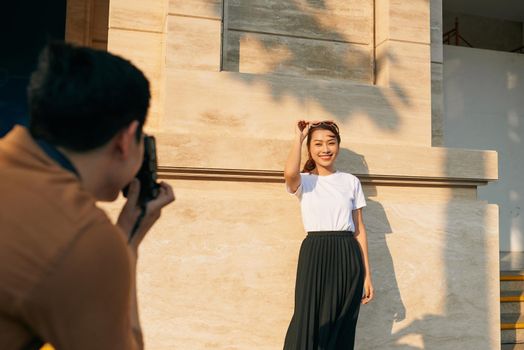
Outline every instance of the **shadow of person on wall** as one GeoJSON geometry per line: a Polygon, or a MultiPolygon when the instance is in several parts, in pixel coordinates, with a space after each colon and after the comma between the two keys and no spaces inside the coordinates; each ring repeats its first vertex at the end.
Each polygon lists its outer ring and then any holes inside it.
{"type": "Polygon", "coordinates": [[[427,314],[421,318],[413,321],[407,326],[397,331],[393,338],[396,342],[401,341],[402,338],[410,336],[415,336],[419,338],[421,343],[421,347],[414,347],[403,344],[399,344],[393,349],[413,349],[436,350],[444,348],[443,344],[437,345],[435,341],[428,341],[427,336],[437,329],[442,329],[442,325],[446,323],[446,317],[432,314],[427,314]]]}
{"type": "Polygon", "coordinates": [[[355,174],[361,180],[367,204],[363,211],[364,221],[366,228],[368,243],[368,250],[375,293],[375,298],[368,305],[361,305],[356,338],[356,349],[418,349],[407,345],[396,344],[398,338],[393,335],[393,325],[405,319],[406,312],[397,281],[394,263],[387,242],[387,236],[393,233],[383,205],[377,199],[377,186],[372,183],[369,178],[370,172],[364,156],[345,148],[341,148],[337,161],[337,169],[355,174]]]}

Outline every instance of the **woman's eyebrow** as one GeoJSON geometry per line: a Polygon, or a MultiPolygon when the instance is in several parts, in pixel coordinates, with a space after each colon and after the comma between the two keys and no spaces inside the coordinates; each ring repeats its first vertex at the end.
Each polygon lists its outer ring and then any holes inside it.
{"type": "MultiPolygon", "coordinates": [[[[311,141],[316,142],[322,142],[325,140],[321,139],[314,139],[311,141]]],[[[327,136],[331,139],[327,141],[330,141],[336,139],[336,137],[334,136],[327,136]]]]}

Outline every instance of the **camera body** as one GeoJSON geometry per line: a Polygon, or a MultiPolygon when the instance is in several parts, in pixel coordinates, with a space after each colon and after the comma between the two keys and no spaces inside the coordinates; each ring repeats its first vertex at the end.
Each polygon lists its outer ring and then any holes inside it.
{"type": "MultiPolygon", "coordinates": [[[[160,186],[157,182],[157,165],[156,142],[154,136],[144,135],[144,152],[143,163],[136,176],[140,183],[140,191],[137,204],[144,208],[148,201],[155,199],[158,195],[160,186]]],[[[129,185],[122,190],[124,196],[127,197],[129,185]]]]}

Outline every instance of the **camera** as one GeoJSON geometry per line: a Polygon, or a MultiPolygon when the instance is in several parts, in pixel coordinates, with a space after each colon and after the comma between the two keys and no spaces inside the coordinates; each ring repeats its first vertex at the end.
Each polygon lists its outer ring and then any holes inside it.
{"type": "MultiPolygon", "coordinates": [[[[156,144],[155,137],[148,135],[144,135],[144,152],[143,163],[136,176],[140,183],[140,191],[137,204],[144,209],[148,201],[155,199],[158,195],[160,186],[157,182],[157,165],[156,144]]],[[[122,190],[124,197],[127,197],[129,186],[129,184],[122,190]]]]}

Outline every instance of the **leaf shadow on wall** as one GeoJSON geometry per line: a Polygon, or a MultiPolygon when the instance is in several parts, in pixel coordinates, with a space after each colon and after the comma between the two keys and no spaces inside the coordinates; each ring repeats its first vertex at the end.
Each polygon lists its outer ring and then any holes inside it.
{"type": "Polygon", "coordinates": [[[394,131],[400,127],[399,107],[409,107],[411,102],[406,91],[399,82],[390,81],[388,87],[374,85],[374,63],[383,68],[387,63],[398,64],[398,59],[390,52],[382,50],[373,57],[373,40],[368,45],[358,44],[358,37],[353,38],[337,29],[343,28],[339,24],[333,26],[329,25],[331,12],[336,13],[335,9],[329,7],[327,1],[280,1],[270,5],[254,0],[248,10],[248,6],[239,2],[226,1],[229,11],[224,38],[223,70],[239,73],[235,77],[248,85],[265,84],[269,88],[274,102],[282,102],[291,96],[309,113],[324,114],[321,118],[346,121],[356,114],[362,114],[369,118],[381,129],[394,131]],[[243,16],[253,17],[257,19],[257,26],[235,18],[243,16]]]}

